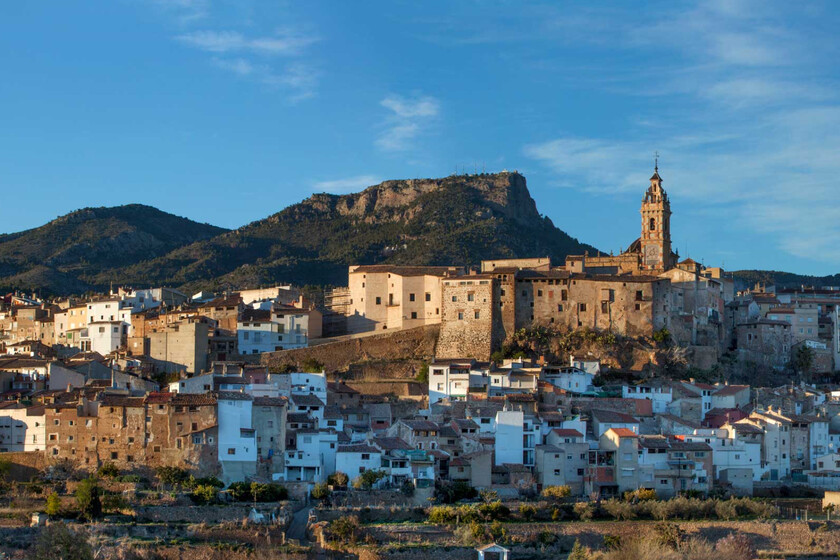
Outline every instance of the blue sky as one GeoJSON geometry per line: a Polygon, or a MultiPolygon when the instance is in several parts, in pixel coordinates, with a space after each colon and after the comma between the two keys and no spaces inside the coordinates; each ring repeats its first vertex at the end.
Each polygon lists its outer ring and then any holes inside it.
{"type": "Polygon", "coordinates": [[[604,250],[620,250],[639,235],[638,209],[652,169],[654,150],[661,152],[660,171],[672,201],[673,243],[682,255],[730,269],[765,268],[823,275],[840,272],[840,38],[840,12],[834,2],[657,2],[641,3],[479,2],[270,2],[190,0],[90,0],[5,3],[0,17],[0,232],[32,228],[75,208],[141,202],[197,220],[233,228],[264,217],[315,192],[352,192],[386,179],[446,176],[456,171],[516,169],[525,174],[539,209],[567,232],[604,250]]]}

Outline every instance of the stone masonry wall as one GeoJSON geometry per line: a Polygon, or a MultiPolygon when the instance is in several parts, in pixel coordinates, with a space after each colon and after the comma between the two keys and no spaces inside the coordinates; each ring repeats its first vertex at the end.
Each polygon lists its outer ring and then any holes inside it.
{"type": "MultiPolygon", "coordinates": [[[[495,279],[486,275],[446,279],[442,281],[442,324],[436,352],[437,358],[459,358],[470,357],[482,360],[488,360],[494,348],[494,334],[499,330],[494,328],[495,295],[494,291],[495,279]]],[[[495,321],[500,321],[497,313],[495,321]]]]}
{"type": "Polygon", "coordinates": [[[422,327],[323,344],[307,348],[267,353],[261,355],[262,363],[272,370],[278,370],[286,366],[295,367],[310,359],[323,363],[326,372],[343,372],[348,370],[352,363],[376,360],[431,360],[434,356],[440,325],[430,325],[422,327]]]}

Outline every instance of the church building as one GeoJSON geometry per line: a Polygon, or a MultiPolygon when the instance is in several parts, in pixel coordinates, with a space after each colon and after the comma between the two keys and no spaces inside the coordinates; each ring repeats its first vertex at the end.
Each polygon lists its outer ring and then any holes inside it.
{"type": "Polygon", "coordinates": [[[641,236],[630,245],[627,250],[617,255],[567,255],[566,268],[571,272],[599,274],[615,274],[658,275],[675,267],[680,256],[672,251],[670,224],[671,211],[668,196],[662,185],[663,181],[658,172],[657,164],[654,173],[650,180],[650,185],[643,198],[640,211],[641,217],[641,236]]]}

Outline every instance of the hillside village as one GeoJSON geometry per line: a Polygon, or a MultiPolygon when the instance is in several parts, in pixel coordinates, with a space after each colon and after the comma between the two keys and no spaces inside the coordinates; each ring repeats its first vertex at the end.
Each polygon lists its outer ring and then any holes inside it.
{"type": "Polygon", "coordinates": [[[830,384],[840,363],[840,289],[776,289],[767,285],[739,292],[725,271],[682,259],[670,249],[670,203],[657,168],[642,201],[642,235],[618,255],[571,255],[558,267],[549,257],[485,260],[475,269],[465,266],[350,265],[347,286],[330,290],[317,305],[297,287],[285,286],[189,296],[173,288],[140,289],[118,288],[105,295],[47,301],[13,292],[2,299],[0,314],[0,452],[44,467],[62,460],[93,471],[107,463],[125,471],[150,472],[163,467],[183,468],[198,477],[216,476],[226,484],[244,481],[278,482],[307,489],[342,472],[353,480],[375,471],[377,488],[411,486],[430,498],[441,485],[460,483],[514,497],[554,486],[567,486],[574,497],[615,496],[644,487],[665,498],[687,492],[751,495],[758,489],[787,486],[840,490],[840,391],[830,384]],[[592,352],[546,356],[506,356],[506,342],[517,333],[540,326],[574,332],[606,333],[688,352],[689,371],[710,371],[727,358],[739,367],[786,376],[789,382],[776,388],[651,375],[650,369],[631,370],[592,352]],[[367,393],[311,357],[280,368],[271,365],[291,352],[329,351],[333,346],[433,327],[440,330],[436,344],[417,377],[422,389],[412,394],[367,393]]]}
{"type": "MultiPolygon", "coordinates": [[[[104,472],[137,485],[189,485],[191,501],[207,506],[243,498],[243,487],[252,488],[255,506],[245,521],[271,518],[293,542],[334,540],[339,519],[351,504],[397,503],[421,509],[431,522],[452,512],[421,507],[481,495],[519,504],[525,522],[531,519],[529,500],[562,496],[583,522],[593,515],[625,516],[621,501],[707,499],[789,495],[830,498],[840,491],[840,363],[840,288],[777,288],[763,283],[747,289],[722,268],[708,267],[671,250],[670,202],[657,168],[641,201],[641,235],[618,254],[595,254],[491,259],[472,265],[355,264],[348,267],[346,285],[321,291],[289,285],[188,294],[173,288],[114,287],[104,294],[47,299],[14,291],[0,299],[0,464],[20,484],[79,478],[98,481],[104,472]],[[293,499],[273,509],[257,506],[257,493],[293,499]]],[[[770,512],[760,501],[730,502],[719,511],[770,512]]],[[[500,541],[499,531],[491,527],[470,542],[500,541]]],[[[545,515],[563,515],[555,504],[545,515]]]]}

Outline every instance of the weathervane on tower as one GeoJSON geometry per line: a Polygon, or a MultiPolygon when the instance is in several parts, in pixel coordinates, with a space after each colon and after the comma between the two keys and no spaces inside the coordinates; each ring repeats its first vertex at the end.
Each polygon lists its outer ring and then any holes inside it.
{"type": "Polygon", "coordinates": [[[657,151],[655,151],[655,171],[658,172],[658,164],[659,152],[657,151]]]}

